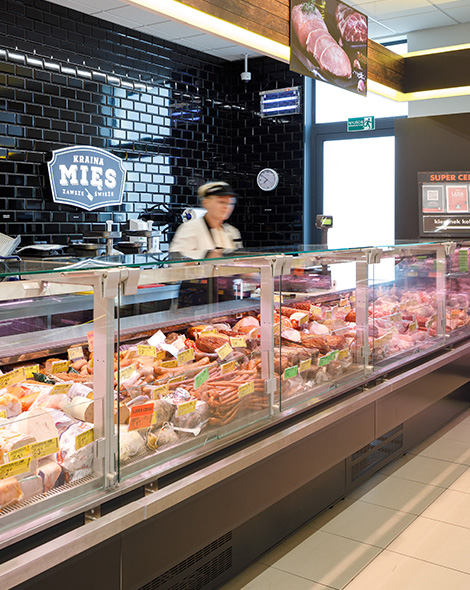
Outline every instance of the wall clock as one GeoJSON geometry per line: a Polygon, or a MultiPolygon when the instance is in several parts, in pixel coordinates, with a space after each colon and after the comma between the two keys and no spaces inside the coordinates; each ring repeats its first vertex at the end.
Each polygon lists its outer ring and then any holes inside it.
{"type": "Polygon", "coordinates": [[[269,168],[265,168],[258,173],[257,178],[257,183],[259,188],[264,191],[269,191],[274,190],[278,186],[279,180],[279,176],[277,172],[273,169],[269,168]]]}

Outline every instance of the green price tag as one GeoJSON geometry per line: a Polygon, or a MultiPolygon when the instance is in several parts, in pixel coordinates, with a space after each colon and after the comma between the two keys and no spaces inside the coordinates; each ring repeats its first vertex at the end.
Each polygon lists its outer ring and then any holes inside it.
{"type": "Polygon", "coordinates": [[[194,388],[197,389],[209,379],[209,370],[207,367],[204,369],[195,376],[194,381],[194,388]]]}
{"type": "Polygon", "coordinates": [[[285,369],[284,374],[284,379],[286,380],[294,377],[297,376],[298,372],[298,366],[296,365],[285,369]]]}

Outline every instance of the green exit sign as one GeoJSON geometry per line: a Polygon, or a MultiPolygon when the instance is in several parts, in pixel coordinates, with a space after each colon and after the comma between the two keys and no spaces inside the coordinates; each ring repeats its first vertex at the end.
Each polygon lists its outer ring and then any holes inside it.
{"type": "Polygon", "coordinates": [[[375,117],[369,116],[370,117],[366,117],[348,118],[347,129],[348,132],[360,131],[375,130],[375,117]]]}

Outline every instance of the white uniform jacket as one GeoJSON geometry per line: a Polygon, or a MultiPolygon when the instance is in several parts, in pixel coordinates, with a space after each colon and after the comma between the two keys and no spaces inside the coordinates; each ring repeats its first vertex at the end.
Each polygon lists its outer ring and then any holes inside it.
{"type": "Polygon", "coordinates": [[[169,251],[174,252],[203,251],[209,251],[217,248],[228,249],[234,249],[241,248],[242,244],[240,232],[234,227],[228,224],[223,224],[220,229],[210,228],[204,217],[193,219],[179,226],[170,245],[169,251]]]}

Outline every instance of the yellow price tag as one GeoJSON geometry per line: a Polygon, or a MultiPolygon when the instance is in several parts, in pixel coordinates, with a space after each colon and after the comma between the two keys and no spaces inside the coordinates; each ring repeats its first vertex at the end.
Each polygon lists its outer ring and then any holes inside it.
{"type": "Polygon", "coordinates": [[[50,373],[53,374],[65,372],[67,372],[69,367],[69,361],[54,361],[53,363],[52,361],[50,373]]]}
{"type": "Polygon", "coordinates": [[[38,364],[34,365],[28,366],[27,367],[23,367],[24,373],[26,379],[29,379],[33,377],[33,373],[38,373],[40,372],[40,368],[38,364]]]}
{"type": "Polygon", "coordinates": [[[120,370],[119,376],[121,382],[126,380],[130,378],[137,369],[135,364],[133,364],[120,370]]]}
{"type": "Polygon", "coordinates": [[[185,381],[186,378],[185,375],[179,375],[168,380],[168,384],[172,384],[179,383],[183,381],[185,381]]]}
{"type": "Polygon", "coordinates": [[[191,361],[195,359],[195,353],[194,349],[190,348],[188,349],[183,351],[177,354],[177,361],[178,365],[181,365],[191,361]]]}
{"type": "Polygon", "coordinates": [[[25,378],[24,372],[23,368],[19,368],[0,376],[0,390],[14,384],[18,383],[24,380],[25,378]]]}
{"type": "Polygon", "coordinates": [[[170,385],[166,384],[164,385],[151,387],[151,391],[152,399],[155,400],[159,399],[162,397],[166,396],[169,392],[169,386],[170,385]]]}
{"type": "Polygon", "coordinates": [[[159,360],[163,360],[166,356],[166,351],[162,350],[158,350],[156,354],[156,359],[159,360]]]}
{"type": "Polygon", "coordinates": [[[460,310],[456,309],[452,309],[451,312],[451,319],[458,319],[460,316],[460,310]]]}
{"type": "Polygon", "coordinates": [[[310,369],[312,364],[312,360],[310,359],[306,359],[308,360],[301,361],[299,365],[299,373],[305,372],[306,371],[310,369]]]}
{"type": "Polygon", "coordinates": [[[309,318],[309,316],[308,314],[304,314],[298,321],[299,326],[300,326],[308,322],[309,318]]]}
{"type": "Polygon", "coordinates": [[[322,310],[320,306],[311,305],[310,310],[310,311],[315,317],[320,318],[321,318],[322,314],[322,310]]]}
{"type": "Polygon", "coordinates": [[[349,349],[343,349],[339,351],[337,356],[337,360],[342,360],[346,358],[349,354],[349,349]]]}
{"type": "Polygon", "coordinates": [[[332,315],[332,311],[330,308],[329,310],[325,310],[325,319],[331,319],[332,315]]]}
{"type": "Polygon", "coordinates": [[[72,383],[61,383],[53,386],[50,392],[50,395],[64,395],[68,394],[73,385],[72,383]]]}
{"type": "Polygon", "coordinates": [[[216,328],[212,328],[214,329],[209,329],[203,330],[199,333],[199,337],[207,336],[208,335],[212,335],[218,332],[216,328]]]}
{"type": "Polygon", "coordinates": [[[161,365],[162,368],[175,368],[178,366],[178,362],[176,359],[172,359],[172,360],[162,362],[161,365]]]}
{"type": "Polygon", "coordinates": [[[196,399],[178,404],[176,413],[176,417],[178,417],[194,412],[196,409],[197,400],[196,399]]]}
{"type": "Polygon", "coordinates": [[[339,302],[340,307],[344,307],[348,305],[349,303],[349,299],[347,298],[342,298],[344,299],[340,299],[340,304],[339,302]]]}
{"type": "Polygon", "coordinates": [[[411,333],[418,330],[418,326],[417,322],[412,322],[409,326],[408,330],[410,334],[411,333]]]}
{"type": "Polygon", "coordinates": [[[245,348],[246,346],[246,341],[244,338],[240,337],[230,337],[230,345],[234,348],[238,347],[241,348],[245,348]]]}
{"type": "Polygon", "coordinates": [[[0,466],[0,479],[4,479],[9,477],[13,477],[21,474],[26,473],[30,470],[31,457],[27,457],[0,466]]]}
{"type": "Polygon", "coordinates": [[[155,346],[145,345],[138,345],[137,348],[137,352],[139,356],[152,357],[156,357],[157,355],[157,350],[155,346]]]}
{"type": "Polygon", "coordinates": [[[222,364],[220,367],[221,371],[221,375],[224,375],[233,371],[236,367],[236,361],[233,361],[222,364]]]}
{"type": "Polygon", "coordinates": [[[52,454],[59,452],[59,439],[56,437],[51,439],[31,444],[31,454],[33,459],[38,459],[46,456],[52,454]]]}
{"type": "Polygon", "coordinates": [[[31,445],[27,445],[20,448],[13,450],[8,453],[8,459],[10,462],[25,458],[31,455],[31,445]]]}
{"type": "Polygon", "coordinates": [[[77,451],[94,441],[94,430],[95,429],[91,428],[80,434],[75,437],[75,448],[77,451]]]}
{"type": "Polygon", "coordinates": [[[221,360],[223,360],[228,356],[229,356],[233,349],[232,348],[228,342],[225,343],[225,344],[220,347],[215,351],[221,360]]]}
{"type": "Polygon", "coordinates": [[[238,398],[242,398],[253,393],[254,393],[254,381],[251,381],[246,383],[239,386],[238,389],[238,398]]]}
{"type": "Polygon", "coordinates": [[[73,347],[67,350],[69,361],[73,361],[78,360],[84,357],[83,347],[79,346],[77,347],[73,347]]]}

